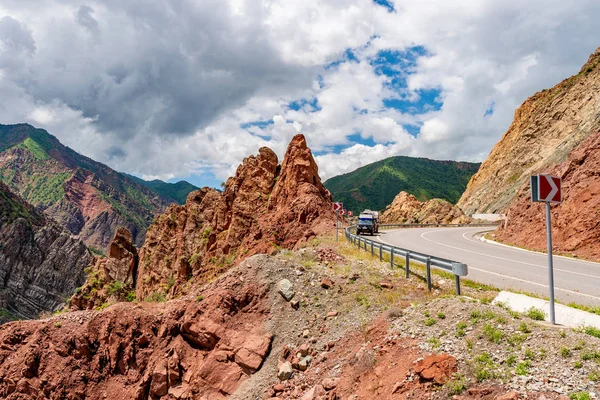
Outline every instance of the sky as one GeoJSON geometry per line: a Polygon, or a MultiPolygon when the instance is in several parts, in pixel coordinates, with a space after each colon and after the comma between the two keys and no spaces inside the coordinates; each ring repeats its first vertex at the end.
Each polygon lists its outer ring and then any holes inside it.
{"type": "Polygon", "coordinates": [[[187,180],[199,186],[217,186],[234,172],[243,159],[267,145],[282,158],[292,136],[303,132],[315,156],[323,179],[349,172],[365,164],[396,155],[482,162],[512,122],[515,109],[528,97],[576,73],[600,44],[597,32],[600,4],[597,0],[333,0],[310,1],[268,0],[155,0],[148,2],[128,0],[78,1],[74,0],[1,0],[0,15],[0,124],[27,122],[49,131],[71,148],[116,169],[148,179],[187,180]]]}

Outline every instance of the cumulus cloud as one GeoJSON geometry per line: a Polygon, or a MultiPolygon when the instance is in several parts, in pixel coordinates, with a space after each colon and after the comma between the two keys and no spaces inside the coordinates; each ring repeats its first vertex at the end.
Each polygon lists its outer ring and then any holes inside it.
{"type": "Polygon", "coordinates": [[[256,153],[260,146],[271,146],[281,157],[291,136],[303,131],[316,154],[322,176],[327,178],[394,154],[481,161],[510,124],[514,109],[528,96],[576,72],[597,45],[595,22],[600,15],[600,2],[587,0],[572,3],[556,0],[480,0],[403,0],[389,1],[393,8],[383,7],[370,0],[328,0],[316,2],[292,2],[284,0],[205,0],[158,0],[142,4],[132,0],[39,0],[34,3],[17,0],[4,0],[0,6],[0,97],[0,123],[29,122],[49,130],[67,145],[114,168],[150,178],[168,179],[208,173],[223,181],[245,156],[256,153]]]}

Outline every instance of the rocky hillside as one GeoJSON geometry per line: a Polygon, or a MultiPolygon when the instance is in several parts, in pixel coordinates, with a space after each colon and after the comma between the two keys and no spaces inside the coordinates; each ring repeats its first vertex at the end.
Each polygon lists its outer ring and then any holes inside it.
{"type": "MultiPolygon", "coordinates": [[[[552,206],[553,244],[556,251],[575,255],[600,262],[600,133],[596,133],[587,139],[570,153],[566,161],[546,170],[550,174],[562,177],[562,191],[563,203],[552,206]]],[[[508,210],[506,224],[495,233],[500,240],[507,243],[541,251],[546,251],[545,218],[545,208],[544,203],[531,203],[529,184],[524,184],[512,205],[508,210]]]]}
{"type": "Polygon", "coordinates": [[[137,254],[128,247],[117,244],[115,248],[126,247],[127,251],[116,250],[108,268],[103,260],[99,261],[92,276],[73,301],[78,308],[90,308],[103,304],[112,287],[125,284],[124,292],[133,291],[138,299],[161,299],[187,292],[191,286],[205,282],[224,272],[239,260],[258,253],[271,253],[281,248],[295,248],[319,234],[332,232],[335,226],[330,194],[321,184],[317,166],[303,136],[299,134],[292,139],[281,165],[274,151],[261,147],[258,155],[247,157],[238,168],[235,175],[229,178],[222,193],[210,188],[203,188],[190,194],[184,206],[173,205],[149,228],[144,245],[137,254]]]}
{"type": "Polygon", "coordinates": [[[332,193],[334,200],[343,202],[346,209],[357,213],[365,209],[382,210],[391,203],[395,196],[401,191],[405,191],[424,201],[434,198],[441,198],[452,203],[456,203],[464,191],[469,180],[477,171],[480,164],[461,162],[429,160],[429,159],[398,156],[379,161],[362,167],[352,172],[328,179],[325,183],[326,188],[332,193]]]}
{"type": "Polygon", "coordinates": [[[421,202],[414,196],[405,192],[400,192],[394,199],[392,203],[385,209],[380,219],[381,223],[432,224],[466,224],[472,222],[472,219],[464,214],[459,208],[444,200],[438,199],[432,199],[425,202],[421,202]]]}
{"type": "Polygon", "coordinates": [[[80,240],[74,238],[56,223],[48,219],[8,189],[4,184],[0,183],[0,306],[16,316],[24,318],[37,318],[42,311],[53,311],[62,307],[77,287],[82,285],[85,280],[84,270],[92,258],[85,244],[80,240]]]}
{"type": "Polygon", "coordinates": [[[458,204],[467,214],[504,211],[510,205],[521,186],[528,182],[529,176],[545,171],[549,168],[565,160],[570,152],[592,134],[600,131],[600,48],[589,59],[578,74],[567,79],[550,89],[538,93],[528,99],[516,110],[514,121],[469,183],[458,204]]]}
{"type": "Polygon", "coordinates": [[[0,180],[27,201],[64,226],[73,234],[77,235],[89,245],[99,249],[106,248],[118,226],[126,226],[132,233],[135,241],[139,246],[143,243],[144,235],[154,216],[164,211],[169,202],[147,188],[104,165],[79,154],[62,144],[53,136],[44,130],[25,124],[17,125],[0,125],[0,180]]]}
{"type": "Polygon", "coordinates": [[[250,257],[209,284],[194,288],[189,294],[167,302],[118,303],[99,311],[90,310],[65,313],[40,321],[18,321],[0,326],[0,397],[10,399],[58,398],[99,400],[106,399],[170,400],[174,399],[231,400],[415,399],[498,400],[523,399],[567,400],[571,398],[599,398],[597,352],[600,340],[583,332],[539,324],[524,315],[489,302],[496,293],[487,288],[464,286],[465,297],[454,297],[453,281],[434,275],[435,290],[428,294],[424,280],[416,276],[404,280],[404,272],[359,251],[348,243],[334,244],[323,239],[313,248],[250,257]]]}

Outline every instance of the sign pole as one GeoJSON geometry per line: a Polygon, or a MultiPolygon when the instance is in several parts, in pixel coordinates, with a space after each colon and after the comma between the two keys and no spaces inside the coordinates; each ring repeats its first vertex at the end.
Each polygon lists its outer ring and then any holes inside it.
{"type": "Polygon", "coordinates": [[[336,242],[340,241],[338,239],[338,216],[339,212],[337,210],[336,212],[336,242]]]}
{"type": "Polygon", "coordinates": [[[549,272],[549,281],[550,319],[552,324],[556,324],[555,319],[554,289],[553,267],[552,244],[551,216],[550,202],[546,202],[546,221],[547,245],[549,272]]]}

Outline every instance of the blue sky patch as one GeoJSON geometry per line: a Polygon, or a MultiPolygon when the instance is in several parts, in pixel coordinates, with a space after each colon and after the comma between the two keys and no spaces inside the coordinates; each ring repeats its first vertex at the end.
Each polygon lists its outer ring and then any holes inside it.
{"type": "Polygon", "coordinates": [[[316,97],[309,99],[302,99],[291,102],[288,105],[289,108],[293,110],[297,111],[308,105],[309,106],[311,111],[317,111],[321,110],[321,108],[316,97]]]}
{"type": "Polygon", "coordinates": [[[398,98],[392,98],[384,99],[383,102],[384,107],[396,109],[404,113],[416,114],[420,114],[432,111],[439,111],[443,104],[439,99],[441,91],[440,89],[430,89],[426,90],[419,90],[416,92],[418,95],[418,99],[414,101],[402,97],[398,98]]]}
{"type": "Polygon", "coordinates": [[[395,10],[393,4],[388,0],[373,0],[374,2],[375,3],[388,9],[389,12],[394,12],[395,10]]]}
{"type": "Polygon", "coordinates": [[[491,116],[494,114],[495,108],[495,102],[493,101],[492,100],[489,104],[489,105],[484,114],[484,117],[491,116]]]}

